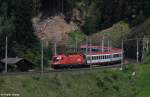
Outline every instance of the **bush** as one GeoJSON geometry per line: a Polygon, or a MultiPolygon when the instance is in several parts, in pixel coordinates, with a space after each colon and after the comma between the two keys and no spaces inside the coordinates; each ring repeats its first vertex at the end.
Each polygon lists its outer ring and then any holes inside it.
{"type": "Polygon", "coordinates": [[[76,31],[78,32],[73,32],[69,34],[70,39],[71,43],[71,44],[75,46],[75,45],[77,41],[78,45],[84,42],[85,42],[86,36],[83,32],[76,31]]]}

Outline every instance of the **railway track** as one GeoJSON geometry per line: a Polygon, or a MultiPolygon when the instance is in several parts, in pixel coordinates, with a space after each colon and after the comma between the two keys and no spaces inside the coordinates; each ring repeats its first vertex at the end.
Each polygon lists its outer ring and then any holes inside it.
{"type": "Polygon", "coordinates": [[[25,75],[37,75],[52,74],[62,73],[75,72],[84,72],[88,71],[86,72],[90,71],[102,69],[116,68],[120,68],[121,66],[121,64],[116,64],[118,65],[104,66],[93,66],[89,68],[83,68],[69,69],[65,69],[51,70],[47,70],[42,72],[40,71],[25,72],[12,72],[4,73],[0,73],[0,76],[10,76],[25,75]]]}

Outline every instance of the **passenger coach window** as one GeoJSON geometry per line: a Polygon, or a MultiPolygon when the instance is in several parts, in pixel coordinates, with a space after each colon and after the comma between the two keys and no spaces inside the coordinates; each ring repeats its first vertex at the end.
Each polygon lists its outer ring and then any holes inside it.
{"type": "Polygon", "coordinates": [[[106,59],[108,59],[108,55],[107,54],[106,59]]]}
{"type": "Polygon", "coordinates": [[[95,56],[95,60],[97,60],[97,56],[95,56]]]}
{"type": "Polygon", "coordinates": [[[94,57],[92,55],[92,60],[94,60],[94,57]]]}
{"type": "Polygon", "coordinates": [[[97,61],[99,58],[99,56],[97,56],[97,61]]]}
{"type": "Polygon", "coordinates": [[[120,54],[116,54],[112,56],[115,58],[120,56],[118,55],[120,54]]]}

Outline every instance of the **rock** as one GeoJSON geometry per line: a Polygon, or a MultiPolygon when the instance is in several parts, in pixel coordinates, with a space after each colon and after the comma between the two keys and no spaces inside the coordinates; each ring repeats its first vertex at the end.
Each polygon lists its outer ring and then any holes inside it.
{"type": "Polygon", "coordinates": [[[79,28],[74,24],[76,23],[70,22],[69,24],[65,21],[63,16],[57,16],[53,17],[50,17],[46,19],[41,21],[42,22],[34,23],[35,32],[36,31],[39,38],[43,38],[52,42],[55,42],[63,44],[63,43],[67,42],[68,38],[68,34],[77,30],[79,28]]]}

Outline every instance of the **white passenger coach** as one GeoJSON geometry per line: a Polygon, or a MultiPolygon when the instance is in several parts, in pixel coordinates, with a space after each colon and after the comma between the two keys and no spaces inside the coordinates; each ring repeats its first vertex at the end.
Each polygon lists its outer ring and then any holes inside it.
{"type": "Polygon", "coordinates": [[[86,45],[80,47],[82,51],[87,52],[85,53],[86,59],[87,66],[88,65],[92,64],[95,65],[105,65],[116,64],[120,64],[123,59],[123,50],[118,48],[103,47],[103,48],[100,46],[84,46],[86,45]],[[102,48],[103,50],[105,52],[102,52],[102,48]]]}

